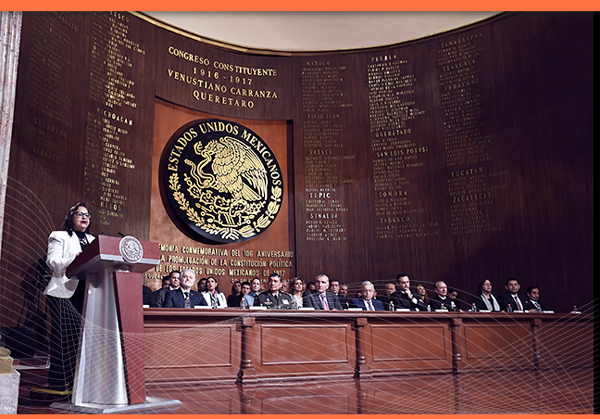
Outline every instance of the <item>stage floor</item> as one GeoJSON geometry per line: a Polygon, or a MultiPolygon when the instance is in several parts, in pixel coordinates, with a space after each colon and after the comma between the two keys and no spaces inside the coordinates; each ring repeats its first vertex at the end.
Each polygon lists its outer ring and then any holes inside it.
{"type": "MultiPolygon", "coordinates": [[[[154,412],[181,414],[416,414],[503,414],[519,413],[570,414],[594,414],[593,369],[586,368],[545,371],[536,371],[419,375],[389,377],[355,380],[342,380],[288,381],[257,385],[224,385],[155,387],[149,384],[146,395],[163,398],[178,399],[184,404],[174,412],[154,412]]],[[[67,413],[44,406],[35,406],[22,391],[18,413],[26,414],[38,414],[67,413]]]]}

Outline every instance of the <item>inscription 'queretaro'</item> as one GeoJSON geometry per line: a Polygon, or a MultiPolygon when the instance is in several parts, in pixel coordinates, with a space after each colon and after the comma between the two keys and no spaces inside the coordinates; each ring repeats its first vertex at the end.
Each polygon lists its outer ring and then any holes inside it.
{"type": "Polygon", "coordinates": [[[163,201],[171,218],[185,233],[202,242],[229,243],[244,241],[253,238],[268,228],[276,217],[281,207],[283,192],[283,180],[280,167],[273,153],[264,141],[251,130],[235,122],[215,119],[193,121],[183,126],[172,136],[164,150],[161,158],[160,181],[163,201]]]}

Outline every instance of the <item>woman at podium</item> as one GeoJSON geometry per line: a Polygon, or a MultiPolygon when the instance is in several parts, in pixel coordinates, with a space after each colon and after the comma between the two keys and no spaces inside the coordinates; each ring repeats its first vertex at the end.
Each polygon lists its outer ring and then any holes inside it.
{"type": "Polygon", "coordinates": [[[85,287],[85,282],[67,278],[66,273],[67,268],[73,261],[94,238],[89,232],[91,220],[91,214],[84,203],[80,202],[69,209],[60,231],[55,231],[51,233],[48,239],[47,266],[52,270],[52,277],[44,291],[50,311],[52,325],[49,348],[50,356],[50,367],[48,375],[48,385],[50,389],[68,393],[72,387],[77,358],[77,351],[79,342],[85,287]]]}

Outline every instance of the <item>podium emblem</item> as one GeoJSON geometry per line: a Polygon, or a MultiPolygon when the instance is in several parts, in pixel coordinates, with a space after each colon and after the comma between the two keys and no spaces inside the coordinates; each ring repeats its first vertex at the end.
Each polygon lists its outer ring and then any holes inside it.
{"type": "Polygon", "coordinates": [[[283,192],[283,181],[281,169],[274,154],[265,142],[257,134],[240,124],[230,121],[215,119],[193,121],[183,126],[172,136],[162,155],[160,169],[161,196],[171,218],[180,229],[196,240],[211,244],[241,242],[255,237],[267,229],[275,219],[281,207],[283,192]]]}
{"type": "Polygon", "coordinates": [[[120,240],[119,245],[119,250],[121,255],[126,262],[133,263],[138,263],[143,257],[143,247],[139,240],[132,236],[125,236],[120,240]]]}

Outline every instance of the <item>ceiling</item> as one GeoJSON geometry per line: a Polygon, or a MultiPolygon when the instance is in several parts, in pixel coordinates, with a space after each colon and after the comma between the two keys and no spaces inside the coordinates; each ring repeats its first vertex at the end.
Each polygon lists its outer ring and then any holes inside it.
{"type": "Polygon", "coordinates": [[[461,27],[485,19],[499,12],[143,12],[146,14],[167,24],[205,38],[247,48],[286,51],[310,51],[343,50],[388,45],[416,39],[461,27]]]}

